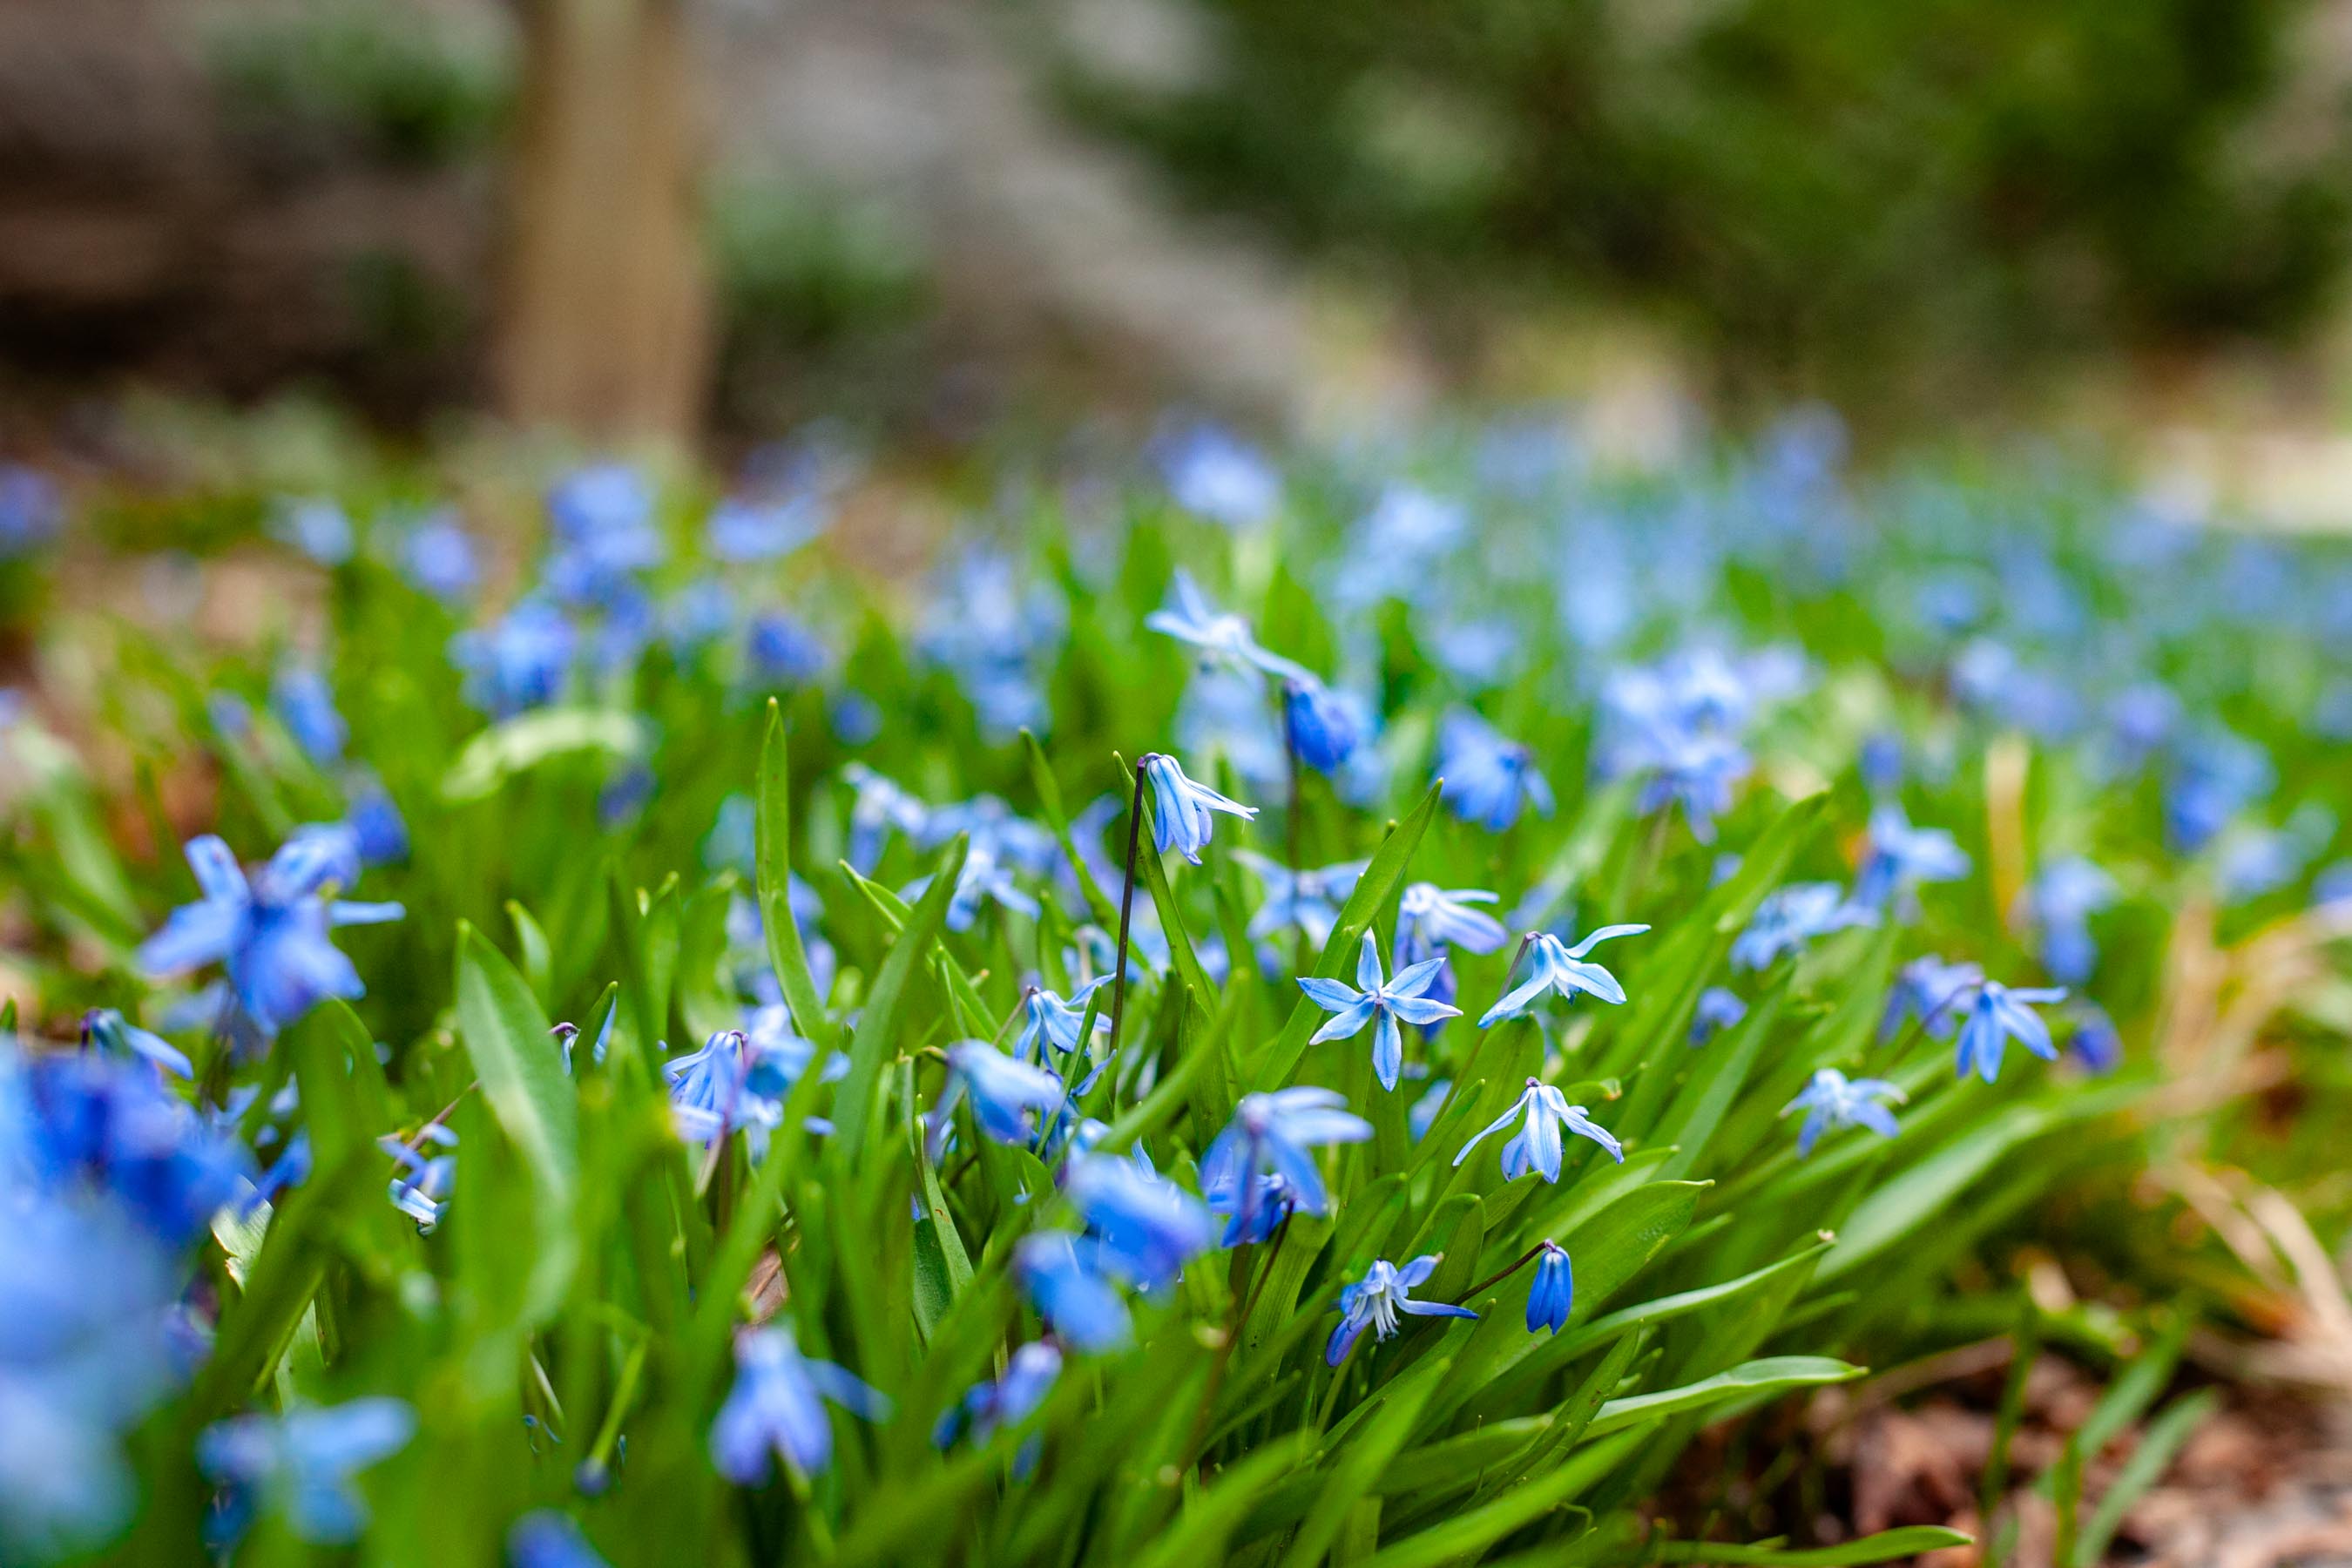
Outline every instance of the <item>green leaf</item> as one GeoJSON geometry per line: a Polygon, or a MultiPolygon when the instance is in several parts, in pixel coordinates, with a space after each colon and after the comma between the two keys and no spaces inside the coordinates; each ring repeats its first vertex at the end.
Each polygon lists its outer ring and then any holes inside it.
{"type": "Polygon", "coordinates": [[[837,1130],[829,1147],[843,1164],[855,1167],[863,1151],[886,1058],[898,1044],[908,989],[918,965],[924,962],[940,933],[969,848],[968,837],[960,834],[941,855],[931,881],[884,962],[866,1002],[849,1047],[850,1067],[835,1095],[834,1119],[837,1130]]]}
{"type": "Polygon", "coordinates": [[[1707,1408],[1734,1400],[1748,1400],[1798,1388],[1846,1382],[1864,1375],[1867,1370],[1828,1357],[1795,1355],[1757,1359],[1694,1384],[1613,1400],[1603,1405],[1587,1433],[1591,1437],[1654,1423],[1683,1412],[1707,1408]]]}
{"type": "Polygon", "coordinates": [[[2221,1405],[2219,1391],[2205,1388],[2172,1403],[2147,1426],[2129,1456],[2104,1494],[2092,1520],[2078,1540],[2073,1568],[2093,1568],[2105,1558],[2107,1549],[2131,1504],[2159,1480],[2178,1452],[2221,1405]]]}
{"type": "Polygon", "coordinates": [[[1944,1527],[1914,1526],[1894,1529],[1836,1546],[1814,1549],[1789,1549],[1768,1545],[1741,1545],[1704,1542],[1653,1541],[1643,1549],[1648,1559],[1656,1563],[1737,1565],[1768,1565],[1771,1568],[1841,1568],[1844,1565],[1875,1563],[1972,1543],[1973,1537],[1944,1527]]]}
{"type": "Polygon", "coordinates": [[[550,707],[529,711],[495,723],[467,742],[443,779],[439,794],[448,804],[460,805],[483,800],[496,794],[509,779],[560,757],[583,753],[623,763],[638,760],[650,750],[651,737],[646,721],[633,714],[610,708],[550,707]]]}
{"type": "Polygon", "coordinates": [[[524,1243],[536,1249],[522,1310],[525,1321],[539,1321],[556,1308],[569,1284],[578,1252],[572,1222],[580,1175],[578,1103],[573,1084],[563,1069],[562,1051],[534,995],[512,965],[468,923],[459,922],[457,1007],[459,1030],[488,1110],[520,1156],[531,1187],[537,1231],[524,1243]]]}
{"type": "Polygon", "coordinates": [[[756,822],[757,894],[770,961],[798,1032],[822,1047],[832,1045],[833,1028],[824,1008],[790,905],[791,813],[788,737],[779,703],[770,699],[759,770],[756,822]]]}
{"type": "Polygon", "coordinates": [[[1064,798],[1037,737],[1026,729],[1021,731],[1032,782],[1045,821],[1053,831],[1079,885],[1081,894],[1097,924],[1115,930],[1118,908],[1094,878],[1087,857],[1080,854],[1074,841],[1066,814],[1064,798]]]}

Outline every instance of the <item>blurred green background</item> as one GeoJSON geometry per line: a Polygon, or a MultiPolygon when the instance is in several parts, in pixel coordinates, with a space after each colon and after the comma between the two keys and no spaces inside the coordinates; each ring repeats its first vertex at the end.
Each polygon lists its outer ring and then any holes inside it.
{"type": "Polygon", "coordinates": [[[315,393],[398,428],[478,412],[604,438],[757,439],[821,411],[959,437],[1008,417],[1202,405],[1272,425],[1403,417],[1443,404],[1644,395],[1740,417],[1805,398],[1837,404],[1867,439],[1968,425],[2230,423],[2327,431],[2346,403],[2342,281],[2352,252],[2352,8],[2338,0],[17,0],[0,19],[0,435],[21,447],[89,396],[150,384],[231,400],[315,393]]]}

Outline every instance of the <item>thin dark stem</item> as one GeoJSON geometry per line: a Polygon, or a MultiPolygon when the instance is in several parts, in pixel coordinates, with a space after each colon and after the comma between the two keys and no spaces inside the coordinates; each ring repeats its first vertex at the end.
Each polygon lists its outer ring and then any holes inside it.
{"type": "Polygon", "coordinates": [[[1543,1244],[1539,1242],[1506,1268],[1462,1293],[1458,1304],[1466,1302],[1518,1271],[1541,1254],[1544,1249],[1543,1244]]]}
{"type": "Polygon", "coordinates": [[[1136,868],[1139,856],[1146,766],[1153,754],[1148,753],[1137,763],[1129,814],[1129,827],[1120,910],[1119,930],[1114,961],[1114,993],[1107,1054],[1117,1053],[1124,1008],[1136,868]]]}

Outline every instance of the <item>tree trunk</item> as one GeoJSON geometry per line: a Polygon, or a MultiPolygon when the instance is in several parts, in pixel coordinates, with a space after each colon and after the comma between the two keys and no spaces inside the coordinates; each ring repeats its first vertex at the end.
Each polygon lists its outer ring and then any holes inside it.
{"type": "Polygon", "coordinates": [[[523,83],[509,191],[509,231],[498,370],[504,412],[520,425],[555,427],[591,440],[690,441],[699,417],[707,382],[709,343],[684,0],[522,0],[523,83]]]}

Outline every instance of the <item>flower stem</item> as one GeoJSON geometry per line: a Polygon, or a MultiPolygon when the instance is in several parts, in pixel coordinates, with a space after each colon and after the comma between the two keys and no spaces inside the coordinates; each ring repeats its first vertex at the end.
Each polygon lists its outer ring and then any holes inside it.
{"type": "Polygon", "coordinates": [[[1147,753],[1136,763],[1129,814],[1129,831],[1125,862],[1118,934],[1114,960],[1113,1001],[1106,1055],[1115,1055],[1118,1048],[1124,1007],[1130,935],[1133,895],[1139,853],[1147,764],[1153,754],[1147,753]]]}
{"type": "Polygon", "coordinates": [[[1463,1292],[1457,1304],[1465,1304],[1474,1298],[1518,1271],[1541,1254],[1544,1243],[1539,1242],[1516,1260],[1496,1273],[1463,1292]]]}

